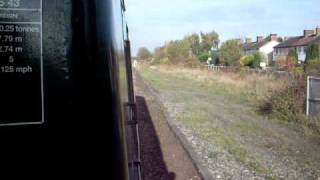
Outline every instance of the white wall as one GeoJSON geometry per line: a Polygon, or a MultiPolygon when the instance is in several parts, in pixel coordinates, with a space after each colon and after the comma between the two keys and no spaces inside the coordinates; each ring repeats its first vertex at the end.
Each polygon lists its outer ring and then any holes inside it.
{"type": "Polygon", "coordinates": [[[298,60],[304,62],[306,58],[306,53],[307,47],[305,46],[301,46],[303,47],[297,47],[298,60]]]}
{"type": "Polygon", "coordinates": [[[260,48],[259,51],[265,55],[265,57],[269,58],[268,59],[268,63],[267,61],[268,65],[270,61],[271,62],[273,60],[272,56],[269,55],[272,54],[274,50],[274,47],[278,45],[279,44],[281,43],[277,41],[271,41],[269,42],[260,48]]]}

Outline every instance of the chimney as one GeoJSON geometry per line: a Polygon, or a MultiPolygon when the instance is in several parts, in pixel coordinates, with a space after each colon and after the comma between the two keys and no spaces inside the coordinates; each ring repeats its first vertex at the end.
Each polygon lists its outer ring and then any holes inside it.
{"type": "Polygon", "coordinates": [[[319,36],[320,34],[320,28],[318,26],[316,29],[316,35],[319,36]]]}
{"type": "Polygon", "coordinates": [[[270,34],[270,40],[273,41],[277,41],[278,39],[278,38],[277,34],[270,34]]]}
{"type": "Polygon", "coordinates": [[[262,36],[257,36],[257,41],[258,43],[263,41],[264,39],[264,37],[262,36]]]}
{"type": "Polygon", "coordinates": [[[314,35],[314,30],[304,30],[304,37],[308,37],[312,35],[314,35]]]}
{"type": "Polygon", "coordinates": [[[252,43],[252,39],[250,38],[246,38],[246,43],[252,43]]]}

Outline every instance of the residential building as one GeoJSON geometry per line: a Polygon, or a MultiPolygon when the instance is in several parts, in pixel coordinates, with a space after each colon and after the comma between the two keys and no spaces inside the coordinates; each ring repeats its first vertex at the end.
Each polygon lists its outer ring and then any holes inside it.
{"type": "Polygon", "coordinates": [[[273,59],[273,55],[274,47],[280,44],[277,34],[271,34],[271,35],[266,38],[265,38],[262,36],[257,36],[256,42],[252,42],[250,38],[247,38],[245,44],[244,42],[243,47],[245,55],[252,55],[258,52],[265,56],[266,64],[269,64],[273,59]]]}
{"type": "Polygon", "coordinates": [[[296,51],[298,55],[298,59],[300,62],[304,62],[306,58],[306,52],[308,47],[313,44],[320,43],[320,28],[318,27],[314,30],[304,30],[304,32],[303,36],[291,37],[286,40],[275,47],[274,56],[273,60],[274,59],[275,61],[283,59],[286,59],[288,55],[291,50],[296,50],[296,51]]]}

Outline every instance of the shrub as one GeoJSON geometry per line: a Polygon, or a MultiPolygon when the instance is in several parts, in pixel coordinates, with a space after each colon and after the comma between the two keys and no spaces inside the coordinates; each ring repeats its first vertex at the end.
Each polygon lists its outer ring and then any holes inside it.
{"type": "Polygon", "coordinates": [[[287,57],[287,61],[294,65],[298,64],[298,54],[296,50],[295,49],[291,49],[287,57]]]}
{"type": "Polygon", "coordinates": [[[160,61],[165,58],[166,58],[166,51],[164,47],[158,47],[160,48],[155,48],[153,55],[153,57],[156,61],[160,61]]]}
{"type": "Polygon", "coordinates": [[[320,72],[320,58],[318,58],[311,60],[307,61],[306,65],[305,66],[305,71],[309,74],[319,74],[320,72]]]}
{"type": "Polygon", "coordinates": [[[259,53],[256,53],[252,56],[254,57],[251,65],[252,68],[259,68],[260,67],[260,63],[264,61],[264,57],[261,53],[257,52],[259,53]]]}
{"type": "Polygon", "coordinates": [[[254,61],[254,56],[252,55],[246,55],[248,56],[243,56],[240,60],[240,64],[243,66],[251,66],[253,61],[254,61]]]}
{"type": "Polygon", "coordinates": [[[300,75],[304,74],[304,68],[299,66],[300,67],[295,67],[293,70],[294,73],[300,75]]]}
{"type": "Polygon", "coordinates": [[[283,58],[279,59],[276,63],[276,66],[282,70],[284,70],[292,72],[296,71],[295,70],[296,65],[297,67],[297,61],[295,60],[296,59],[290,56],[286,57],[288,58],[283,58]]]}
{"type": "Polygon", "coordinates": [[[275,90],[269,94],[262,100],[260,100],[259,105],[259,111],[261,114],[268,115],[275,117],[288,122],[297,122],[301,121],[301,117],[304,113],[305,101],[305,86],[300,84],[300,86],[294,87],[292,87],[288,86],[282,89],[275,90]]]}
{"type": "Polygon", "coordinates": [[[161,59],[157,59],[153,58],[150,63],[150,65],[157,65],[161,64],[161,59]]]}
{"type": "Polygon", "coordinates": [[[144,47],[140,48],[139,48],[137,55],[137,58],[140,60],[150,60],[152,56],[151,52],[146,48],[144,47]]]}
{"type": "Polygon", "coordinates": [[[296,67],[298,64],[298,55],[296,50],[295,49],[291,49],[289,52],[288,56],[285,58],[284,58],[278,62],[280,66],[281,69],[282,67],[282,69],[290,72],[294,72],[296,71],[296,67]]]}
{"type": "Polygon", "coordinates": [[[308,65],[308,61],[312,61],[312,60],[320,58],[320,45],[316,44],[312,44],[314,45],[309,46],[306,53],[306,62],[308,65]]]}
{"type": "Polygon", "coordinates": [[[212,64],[215,64],[216,65],[220,63],[219,56],[219,52],[217,51],[213,51],[211,56],[212,60],[212,64]]]}
{"type": "Polygon", "coordinates": [[[203,53],[201,53],[198,58],[201,63],[206,63],[210,56],[211,58],[211,56],[209,53],[205,52],[203,53]]]}
{"type": "Polygon", "coordinates": [[[252,68],[258,68],[260,67],[260,63],[264,61],[265,59],[264,55],[259,52],[256,53],[252,55],[243,56],[240,60],[240,64],[243,66],[248,66],[252,68]]]}

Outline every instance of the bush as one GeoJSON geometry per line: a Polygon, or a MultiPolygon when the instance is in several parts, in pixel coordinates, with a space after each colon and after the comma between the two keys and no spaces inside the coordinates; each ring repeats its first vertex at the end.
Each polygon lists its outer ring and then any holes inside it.
{"type": "Polygon", "coordinates": [[[287,61],[294,65],[297,65],[298,63],[298,54],[296,50],[295,49],[291,49],[287,57],[287,61]]]}
{"type": "Polygon", "coordinates": [[[201,53],[198,58],[201,63],[206,63],[210,56],[211,58],[211,56],[209,53],[205,52],[203,53],[201,53]]]}
{"type": "Polygon", "coordinates": [[[252,56],[254,57],[251,65],[252,68],[259,68],[260,67],[260,63],[264,61],[264,57],[261,53],[257,52],[259,53],[256,53],[252,56]]]}
{"type": "Polygon", "coordinates": [[[243,56],[240,60],[240,64],[243,66],[251,66],[253,61],[254,61],[254,56],[252,55],[246,55],[248,56],[243,56]]]}
{"type": "Polygon", "coordinates": [[[285,69],[287,66],[287,60],[284,58],[280,58],[282,59],[278,59],[276,62],[276,67],[280,69],[285,69]]]}
{"type": "Polygon", "coordinates": [[[161,64],[161,59],[157,59],[153,58],[150,63],[150,65],[157,65],[161,64]]]}
{"type": "Polygon", "coordinates": [[[248,66],[252,68],[258,68],[260,67],[260,63],[264,61],[264,56],[260,53],[258,52],[253,55],[249,55],[245,56],[240,59],[240,64],[243,66],[248,66]]]}
{"type": "Polygon", "coordinates": [[[153,55],[153,58],[157,61],[161,61],[161,60],[166,58],[166,51],[164,47],[158,47],[160,48],[155,48],[153,55]]]}
{"type": "Polygon", "coordinates": [[[295,67],[293,70],[294,73],[300,75],[304,74],[304,68],[299,66],[300,67],[295,67]]]}
{"type": "Polygon", "coordinates": [[[212,60],[212,64],[218,65],[220,63],[219,56],[219,51],[212,51],[212,55],[211,56],[212,60]]]}
{"type": "Polygon", "coordinates": [[[306,53],[306,63],[308,64],[309,61],[311,61],[315,59],[319,59],[320,57],[320,45],[316,44],[312,44],[314,45],[309,46],[306,53]]]}
{"type": "Polygon", "coordinates": [[[305,71],[309,74],[319,74],[320,72],[320,58],[316,58],[318,59],[315,59],[307,61],[306,65],[305,66],[305,71]]]}
{"type": "Polygon", "coordinates": [[[137,58],[140,60],[150,60],[152,56],[151,52],[146,48],[144,47],[140,48],[139,48],[137,55],[137,58]]]}
{"type": "Polygon", "coordinates": [[[275,91],[267,96],[264,100],[260,100],[258,105],[259,109],[259,113],[263,115],[267,115],[287,122],[294,122],[306,127],[310,129],[315,133],[320,134],[320,118],[318,117],[307,118],[305,115],[305,102],[306,94],[305,96],[306,86],[298,88],[287,87],[281,90],[275,91]]]}
{"type": "Polygon", "coordinates": [[[262,100],[260,100],[259,105],[259,112],[264,115],[269,115],[279,119],[282,120],[289,122],[297,122],[301,121],[301,115],[302,117],[304,113],[305,101],[305,86],[302,86],[295,88],[288,86],[282,89],[273,91],[262,100]]]}

